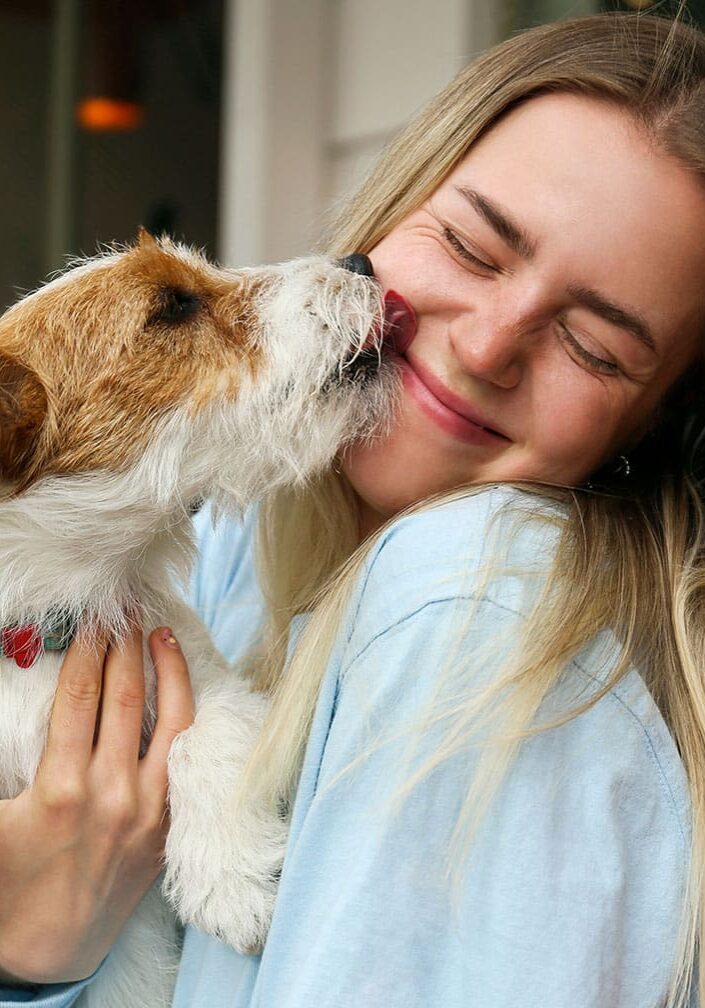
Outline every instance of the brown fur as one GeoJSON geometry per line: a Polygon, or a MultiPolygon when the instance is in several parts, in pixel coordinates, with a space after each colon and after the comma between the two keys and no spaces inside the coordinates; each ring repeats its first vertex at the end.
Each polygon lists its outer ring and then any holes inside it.
{"type": "Polygon", "coordinates": [[[217,395],[236,395],[241,368],[257,369],[258,359],[252,302],[264,281],[218,269],[194,253],[186,262],[167,241],[159,241],[142,231],[137,244],[112,261],[108,258],[47,286],[14,306],[0,318],[0,477],[27,485],[46,475],[125,468],[147,445],[160,418],[178,404],[197,412],[217,395]]]}
{"type": "Polygon", "coordinates": [[[46,393],[35,373],[11,357],[2,355],[0,359],[0,459],[2,463],[1,472],[6,478],[16,480],[22,476],[34,451],[47,411],[46,393]]]}

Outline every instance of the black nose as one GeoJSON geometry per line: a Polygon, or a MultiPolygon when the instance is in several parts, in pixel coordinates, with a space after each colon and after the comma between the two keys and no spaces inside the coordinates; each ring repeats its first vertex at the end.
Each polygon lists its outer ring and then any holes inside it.
{"type": "Polygon", "coordinates": [[[374,277],[374,271],[369,257],[360,253],[353,253],[342,258],[336,261],[337,265],[351,272],[370,277],[374,277]]]}

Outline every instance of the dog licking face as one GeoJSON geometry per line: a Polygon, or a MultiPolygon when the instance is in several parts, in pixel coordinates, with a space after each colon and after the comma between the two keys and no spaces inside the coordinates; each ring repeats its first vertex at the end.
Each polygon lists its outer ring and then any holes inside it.
{"type": "Polygon", "coordinates": [[[0,524],[4,541],[0,549],[0,625],[41,621],[48,610],[70,610],[119,633],[125,606],[145,592],[135,581],[138,558],[144,557],[164,529],[172,536],[194,498],[211,498],[217,506],[240,509],[279,486],[307,480],[329,464],[347,443],[381,433],[392,415],[400,386],[394,355],[383,348],[384,306],[379,284],[320,256],[257,269],[228,270],[215,267],[193,250],[142,232],[136,246],[84,262],[10,308],[0,319],[0,524]]]}
{"type": "Polygon", "coordinates": [[[0,477],[20,491],[48,476],[125,471],[158,442],[162,463],[152,475],[172,474],[170,483],[144,487],[163,502],[170,496],[228,490],[242,505],[280,482],[308,478],[349,441],[372,435],[389,415],[396,382],[395,368],[381,356],[382,298],[376,281],[346,271],[320,257],[259,269],[233,271],[216,268],[195,252],[142,232],[136,247],[86,262],[15,305],[0,319],[0,477]],[[257,471],[249,481],[242,469],[251,463],[257,471]]]}

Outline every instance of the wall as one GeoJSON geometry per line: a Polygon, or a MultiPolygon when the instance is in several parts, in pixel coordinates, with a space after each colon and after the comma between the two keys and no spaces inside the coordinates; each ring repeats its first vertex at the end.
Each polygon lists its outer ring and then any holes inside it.
{"type": "Polygon", "coordinates": [[[326,173],[325,199],[337,200],[359,182],[381,149],[407,120],[467,62],[472,50],[471,4],[464,0],[417,0],[412,4],[399,0],[338,0],[330,5],[332,26],[331,97],[325,153],[326,173]]]}
{"type": "Polygon", "coordinates": [[[382,0],[228,0],[219,252],[224,261],[243,265],[283,259],[308,252],[320,237],[326,216],[359,182],[370,164],[399,127],[471,57],[499,39],[494,0],[382,0]]]}

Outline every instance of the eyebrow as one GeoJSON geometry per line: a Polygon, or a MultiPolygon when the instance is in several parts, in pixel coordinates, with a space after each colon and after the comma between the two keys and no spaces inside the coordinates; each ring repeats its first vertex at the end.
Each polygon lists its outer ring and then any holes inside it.
{"type": "MultiPolygon", "coordinates": [[[[462,186],[456,186],[456,191],[466,199],[495,232],[517,255],[529,261],[535,258],[538,246],[536,240],[504,209],[475,190],[462,186]]],[[[577,285],[569,285],[566,290],[576,302],[609,322],[627,331],[654,353],[657,353],[656,343],[649,325],[639,313],[616,303],[594,289],[577,285]]]]}

